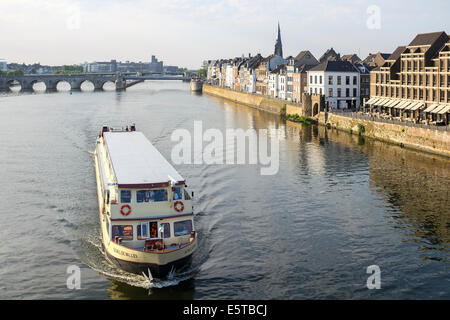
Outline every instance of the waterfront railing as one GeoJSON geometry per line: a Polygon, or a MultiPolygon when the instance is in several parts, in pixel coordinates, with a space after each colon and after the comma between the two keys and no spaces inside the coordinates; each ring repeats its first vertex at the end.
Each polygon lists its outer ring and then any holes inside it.
{"type": "Polygon", "coordinates": [[[448,125],[441,126],[437,125],[424,124],[407,121],[403,121],[392,118],[390,119],[386,118],[382,118],[375,115],[368,115],[357,112],[341,110],[333,110],[329,112],[329,113],[347,117],[351,118],[371,121],[383,123],[394,124],[410,127],[429,129],[441,131],[450,131],[450,126],[448,125]]]}

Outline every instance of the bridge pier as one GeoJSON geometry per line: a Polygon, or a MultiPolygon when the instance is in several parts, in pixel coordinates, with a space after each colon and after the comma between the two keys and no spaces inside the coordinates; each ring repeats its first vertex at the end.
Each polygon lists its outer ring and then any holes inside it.
{"type": "Polygon", "coordinates": [[[116,90],[117,91],[122,91],[126,90],[127,84],[126,85],[126,80],[123,79],[123,77],[118,76],[115,82],[116,90]]]}
{"type": "Polygon", "coordinates": [[[81,86],[82,82],[81,81],[77,81],[73,80],[69,82],[72,91],[81,91],[81,86]]]}

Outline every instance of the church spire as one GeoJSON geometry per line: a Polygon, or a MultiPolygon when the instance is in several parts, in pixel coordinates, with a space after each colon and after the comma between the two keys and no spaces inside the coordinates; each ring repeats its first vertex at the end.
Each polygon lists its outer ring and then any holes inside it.
{"type": "Polygon", "coordinates": [[[283,57],[282,45],[281,36],[280,25],[278,21],[278,35],[275,46],[275,55],[283,57]]]}

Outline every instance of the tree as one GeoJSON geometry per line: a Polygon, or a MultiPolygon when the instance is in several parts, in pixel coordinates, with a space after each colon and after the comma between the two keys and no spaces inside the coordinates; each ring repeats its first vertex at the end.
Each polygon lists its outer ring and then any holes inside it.
{"type": "Polygon", "coordinates": [[[202,78],[206,78],[207,76],[207,70],[203,68],[201,69],[197,72],[197,76],[201,77],[202,78]]]}

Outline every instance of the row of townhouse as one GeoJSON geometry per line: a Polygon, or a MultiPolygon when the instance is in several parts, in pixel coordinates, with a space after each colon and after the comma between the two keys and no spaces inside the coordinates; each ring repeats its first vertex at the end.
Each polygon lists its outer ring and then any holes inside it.
{"type": "Polygon", "coordinates": [[[210,61],[208,65],[207,80],[210,84],[244,92],[264,95],[301,104],[304,93],[323,95],[329,106],[334,109],[359,108],[363,100],[370,98],[370,71],[374,68],[383,64],[390,55],[381,53],[371,54],[363,61],[355,54],[341,56],[332,48],[326,51],[320,59],[316,59],[312,53],[308,50],[301,51],[296,57],[290,56],[284,59],[282,55],[281,33],[278,25],[278,37],[276,41],[274,53],[266,57],[262,57],[260,53],[255,56],[244,56],[231,59],[223,59],[210,61]]]}
{"type": "Polygon", "coordinates": [[[336,109],[359,108],[363,100],[370,97],[370,73],[371,67],[363,63],[352,63],[346,60],[324,60],[321,64],[310,51],[302,51],[295,57],[289,57],[285,59],[279,56],[273,55],[264,58],[260,55],[211,61],[208,67],[208,82],[214,85],[250,93],[265,95],[299,104],[302,103],[302,93],[323,95],[331,108],[336,109]]]}

